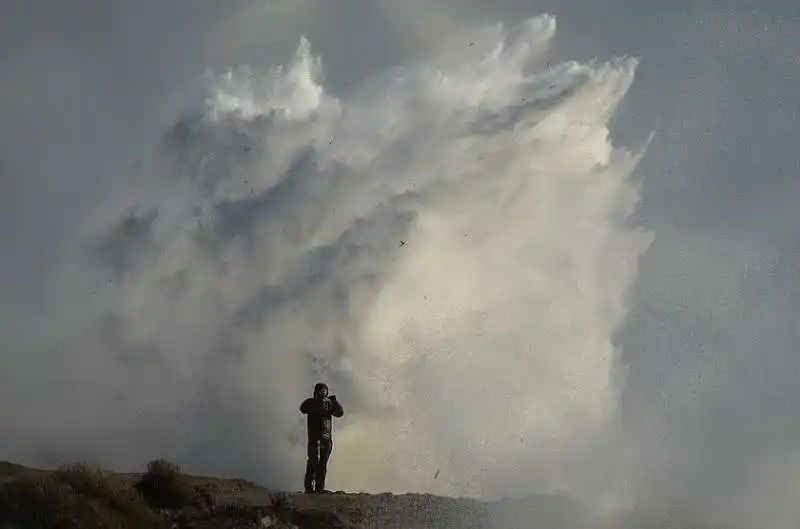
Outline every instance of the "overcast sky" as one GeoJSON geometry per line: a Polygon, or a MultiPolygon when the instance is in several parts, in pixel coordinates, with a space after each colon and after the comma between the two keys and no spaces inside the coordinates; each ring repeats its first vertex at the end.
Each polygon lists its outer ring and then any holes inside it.
{"type": "MultiPolygon", "coordinates": [[[[635,173],[642,189],[634,220],[654,234],[633,287],[631,312],[615,339],[628,372],[621,404],[635,438],[659,440],[652,456],[667,483],[675,479],[693,493],[730,498],[760,490],[773,501],[755,509],[798,515],[796,498],[776,495],[800,484],[785,468],[800,472],[800,393],[797,388],[800,359],[798,321],[800,317],[800,164],[798,122],[800,99],[800,4],[789,0],[737,0],[732,2],[523,0],[297,0],[293,1],[197,0],[192,2],[67,0],[5,0],[0,25],[0,397],[20,413],[37,394],[37,384],[57,384],[58,374],[43,367],[52,354],[38,350],[36,330],[53,310],[70,310],[71,300],[44,292],[58,253],[76,243],[79,231],[157,145],[198,78],[208,69],[247,64],[263,68],[288,61],[304,33],[323,60],[326,91],[343,96],[371,75],[430,53],[447,36],[470,25],[510,22],[544,13],[555,15],[559,25],[550,62],[626,55],[641,58],[634,81],[612,126],[614,140],[637,145],[656,133],[635,173]]],[[[50,464],[49,455],[26,452],[21,437],[0,448],[0,456],[50,464]]],[[[4,440],[15,434],[13,423],[1,426],[4,440]]]]}

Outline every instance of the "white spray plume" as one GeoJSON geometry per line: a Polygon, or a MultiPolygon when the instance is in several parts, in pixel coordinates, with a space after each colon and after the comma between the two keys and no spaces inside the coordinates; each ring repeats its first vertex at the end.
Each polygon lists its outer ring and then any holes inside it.
{"type": "MultiPolygon", "coordinates": [[[[337,423],[329,487],[366,491],[391,490],[487,496],[580,488],[580,460],[618,421],[619,369],[614,337],[628,310],[627,295],[651,236],[627,224],[639,196],[631,175],[641,154],[612,145],[608,124],[633,79],[636,59],[619,59],[607,63],[546,65],[547,46],[555,31],[555,18],[541,15],[507,31],[499,25],[450,46],[432,60],[391,70],[341,101],[323,90],[322,64],[304,38],[291,65],[261,74],[243,67],[213,77],[208,99],[174,124],[134,189],[93,217],[93,251],[114,273],[92,302],[105,317],[82,324],[81,343],[94,332],[96,346],[84,347],[80,362],[104,373],[101,383],[87,371],[75,372],[73,399],[95,410],[81,435],[118,440],[96,459],[139,465],[151,457],[173,456],[193,470],[244,475],[278,486],[298,488],[305,458],[303,423],[297,408],[317,380],[325,380],[346,408],[346,416],[337,423]]],[[[98,279],[75,277],[70,289],[98,279]]]]}

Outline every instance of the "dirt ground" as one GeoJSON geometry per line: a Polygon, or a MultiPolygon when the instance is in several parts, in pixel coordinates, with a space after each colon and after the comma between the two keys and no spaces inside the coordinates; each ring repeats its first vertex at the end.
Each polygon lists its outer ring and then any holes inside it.
{"type": "MultiPolygon", "coordinates": [[[[405,529],[536,529],[576,529],[581,526],[581,511],[577,505],[565,498],[539,497],[490,503],[471,499],[441,497],[424,494],[375,494],[338,492],[315,494],[271,490],[245,480],[195,476],[188,476],[197,501],[179,508],[157,510],[168,522],[166,526],[175,529],[237,529],[254,528],[295,529],[329,528],[342,529],[390,528],[405,529]]],[[[17,481],[51,475],[51,471],[33,469],[0,461],[0,494],[3,486],[17,481]]],[[[106,477],[117,487],[133,487],[141,477],[140,473],[108,473],[106,477]]],[[[0,529],[24,529],[43,526],[6,522],[0,505],[0,529]]]]}

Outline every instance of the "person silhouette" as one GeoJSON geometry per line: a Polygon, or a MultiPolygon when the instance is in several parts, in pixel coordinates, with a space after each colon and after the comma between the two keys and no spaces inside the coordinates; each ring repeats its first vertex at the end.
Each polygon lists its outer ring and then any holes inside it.
{"type": "Polygon", "coordinates": [[[332,417],[341,418],[344,413],[343,408],[334,395],[329,395],[329,390],[326,384],[320,382],[314,385],[313,397],[304,400],[300,406],[300,412],[307,416],[307,460],[304,478],[304,488],[306,493],[325,493],[325,483],[327,472],[327,465],[333,449],[332,417]]]}

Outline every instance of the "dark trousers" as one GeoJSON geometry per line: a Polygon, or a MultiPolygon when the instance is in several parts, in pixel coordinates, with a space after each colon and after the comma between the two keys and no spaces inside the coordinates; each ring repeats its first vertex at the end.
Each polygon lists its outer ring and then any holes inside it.
{"type": "Polygon", "coordinates": [[[307,462],[304,481],[305,492],[321,492],[324,490],[328,461],[332,452],[333,444],[332,440],[328,439],[309,439],[307,449],[307,462]]]}

